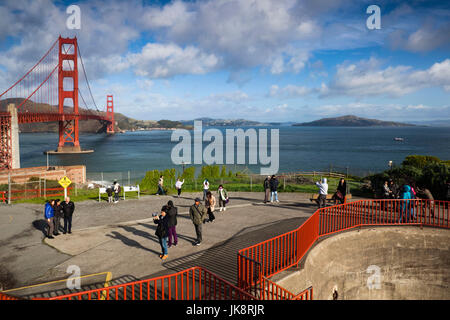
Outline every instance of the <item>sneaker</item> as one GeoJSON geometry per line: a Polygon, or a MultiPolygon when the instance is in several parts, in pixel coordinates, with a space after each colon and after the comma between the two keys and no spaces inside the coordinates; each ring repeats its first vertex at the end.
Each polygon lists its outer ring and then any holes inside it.
{"type": "Polygon", "coordinates": [[[168,255],[163,255],[161,259],[164,260],[168,258],[168,255]]]}
{"type": "Polygon", "coordinates": [[[161,260],[163,256],[163,254],[160,254],[159,257],[161,260]]]}
{"type": "Polygon", "coordinates": [[[276,200],[277,203],[279,203],[279,200],[276,200]]]}
{"type": "Polygon", "coordinates": [[[221,206],[219,211],[222,212],[223,208],[221,206]]]}
{"type": "Polygon", "coordinates": [[[54,239],[54,237],[52,236],[48,236],[49,239],[54,239]]]}
{"type": "Polygon", "coordinates": [[[195,246],[200,246],[201,242],[197,242],[196,241],[195,246]]]}
{"type": "Polygon", "coordinates": [[[223,211],[226,211],[226,207],[224,207],[223,211]]]}

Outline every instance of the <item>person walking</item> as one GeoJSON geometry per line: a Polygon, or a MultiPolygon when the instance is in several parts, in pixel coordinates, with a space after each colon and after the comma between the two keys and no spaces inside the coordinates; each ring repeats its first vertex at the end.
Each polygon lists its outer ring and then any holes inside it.
{"type": "Polygon", "coordinates": [[[319,209],[326,206],[326,201],[328,190],[327,178],[322,178],[321,182],[317,182],[314,184],[319,187],[319,191],[318,204],[319,209]]]}
{"type": "Polygon", "coordinates": [[[167,204],[167,209],[168,225],[168,248],[169,248],[173,245],[173,246],[177,246],[178,240],[176,231],[177,219],[178,211],[177,207],[174,206],[173,201],[169,200],[167,204]]]}
{"type": "Polygon", "coordinates": [[[267,203],[269,201],[270,193],[270,176],[267,176],[263,183],[263,186],[265,193],[264,203],[267,203]]]}
{"type": "Polygon", "coordinates": [[[277,190],[279,183],[279,182],[275,175],[272,175],[271,179],[270,180],[270,192],[271,190],[270,202],[273,203],[274,201],[274,199],[277,203],[279,202],[278,197],[277,190]]]}
{"type": "Polygon", "coordinates": [[[159,240],[161,247],[162,252],[163,253],[158,256],[163,260],[164,260],[168,258],[168,249],[167,245],[168,237],[168,227],[169,219],[166,212],[167,211],[161,210],[161,214],[159,216],[157,215],[153,217],[153,219],[154,223],[158,225],[156,229],[155,235],[159,238],[159,240]]]}
{"type": "Polygon", "coordinates": [[[219,207],[219,211],[222,212],[222,211],[226,211],[226,204],[227,204],[229,200],[227,192],[225,188],[221,185],[219,185],[218,191],[219,207]]]}
{"type": "Polygon", "coordinates": [[[210,186],[209,182],[205,177],[205,180],[203,182],[203,202],[206,198],[206,194],[208,191],[210,186]]]}
{"type": "Polygon", "coordinates": [[[201,204],[201,202],[200,198],[196,198],[194,204],[190,207],[189,211],[189,215],[194,225],[197,238],[194,242],[193,245],[199,246],[201,244],[202,240],[202,227],[203,221],[207,219],[207,211],[205,207],[201,204]]]}
{"type": "Polygon", "coordinates": [[[206,209],[207,209],[208,218],[207,222],[213,222],[215,219],[215,217],[213,213],[215,208],[216,203],[216,199],[215,198],[209,190],[206,195],[205,204],[206,209]]]}
{"type": "Polygon", "coordinates": [[[156,194],[157,195],[165,195],[165,193],[163,187],[163,181],[164,183],[163,175],[161,175],[158,181],[158,190],[156,194]]]}
{"type": "Polygon", "coordinates": [[[54,211],[54,235],[57,236],[59,235],[60,224],[61,218],[65,217],[64,216],[64,215],[61,202],[60,199],[56,199],[53,207],[54,211]]]}
{"type": "Polygon", "coordinates": [[[179,181],[181,180],[178,178],[175,184],[176,190],[177,188],[178,198],[179,198],[181,194],[182,188],[183,183],[184,185],[184,178],[183,181],[179,181]]]}
{"type": "Polygon", "coordinates": [[[69,233],[69,234],[73,233],[71,232],[72,226],[72,219],[75,208],[74,202],[70,201],[70,197],[66,197],[64,202],[62,202],[62,210],[64,215],[64,221],[63,234],[69,233]]]}
{"type": "Polygon", "coordinates": [[[119,199],[119,195],[121,190],[121,188],[120,184],[116,181],[115,180],[113,185],[114,197],[114,203],[118,203],[119,199]]]}
{"type": "Polygon", "coordinates": [[[52,201],[47,201],[45,205],[45,211],[44,213],[48,228],[47,236],[49,239],[53,239],[54,237],[52,236],[54,231],[54,221],[53,223],[54,215],[54,210],[53,208],[54,204],[54,200],[50,200],[52,201]]]}

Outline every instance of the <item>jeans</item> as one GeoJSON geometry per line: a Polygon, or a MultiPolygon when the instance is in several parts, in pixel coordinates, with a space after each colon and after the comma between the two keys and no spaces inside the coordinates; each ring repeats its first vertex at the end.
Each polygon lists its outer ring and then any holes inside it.
{"type": "Polygon", "coordinates": [[[163,189],[161,185],[158,185],[158,189],[157,194],[161,194],[164,195],[165,194],[163,189]]]}
{"type": "Polygon", "coordinates": [[[71,232],[72,224],[72,216],[66,216],[68,217],[64,217],[64,225],[63,229],[65,234],[67,232],[67,228],[68,226],[68,231],[71,232]]]}
{"type": "Polygon", "coordinates": [[[323,207],[326,207],[326,201],[327,195],[321,194],[319,194],[318,201],[317,200],[319,209],[323,207]]]}
{"type": "Polygon", "coordinates": [[[181,188],[179,189],[177,189],[178,196],[182,195],[181,194],[181,188]]]}
{"type": "Polygon", "coordinates": [[[272,191],[271,194],[270,201],[272,202],[275,201],[273,200],[278,201],[278,196],[277,191],[272,191]]]}
{"type": "Polygon", "coordinates": [[[54,229],[54,223],[53,219],[54,219],[53,217],[49,219],[46,219],[46,221],[48,225],[49,230],[48,231],[47,236],[49,237],[53,235],[54,229]]]}
{"type": "Polygon", "coordinates": [[[171,246],[172,244],[177,245],[178,239],[177,240],[176,226],[173,226],[168,228],[168,246],[171,246]],[[172,241],[173,238],[173,243],[172,241]]]}
{"type": "Polygon", "coordinates": [[[114,193],[114,200],[117,201],[119,200],[119,193],[114,193]]]}
{"type": "Polygon", "coordinates": [[[204,201],[206,197],[206,193],[210,190],[208,189],[203,189],[203,199],[204,201]]]}
{"type": "Polygon", "coordinates": [[[160,237],[159,239],[162,251],[163,256],[168,254],[168,249],[167,245],[168,237],[160,237]]]}
{"type": "Polygon", "coordinates": [[[55,215],[53,219],[54,219],[54,234],[58,234],[59,233],[60,225],[60,218],[62,217],[55,215]]]}

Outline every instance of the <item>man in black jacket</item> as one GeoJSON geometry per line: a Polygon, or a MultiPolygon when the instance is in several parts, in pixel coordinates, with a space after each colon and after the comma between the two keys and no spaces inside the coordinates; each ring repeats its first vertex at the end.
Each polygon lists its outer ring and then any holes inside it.
{"type": "Polygon", "coordinates": [[[270,188],[271,194],[270,201],[272,204],[274,200],[279,203],[277,190],[279,182],[275,175],[272,175],[271,179],[270,180],[270,188]]]}
{"type": "Polygon", "coordinates": [[[177,209],[171,200],[169,200],[166,207],[165,205],[162,210],[166,211],[168,218],[168,247],[169,249],[172,245],[176,246],[178,241],[177,236],[176,230],[177,220],[177,214],[178,214],[177,209]]]}
{"type": "Polygon", "coordinates": [[[70,199],[69,197],[66,197],[64,202],[62,202],[62,208],[64,215],[64,235],[68,231],[69,234],[71,234],[72,222],[72,217],[75,209],[75,205],[74,204],[70,199]]]}

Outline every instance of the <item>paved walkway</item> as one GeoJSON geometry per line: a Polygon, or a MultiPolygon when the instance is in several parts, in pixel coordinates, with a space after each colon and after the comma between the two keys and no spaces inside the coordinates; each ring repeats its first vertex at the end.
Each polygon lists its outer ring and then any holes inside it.
{"type": "Polygon", "coordinates": [[[298,227],[317,209],[309,200],[307,194],[292,193],[280,193],[280,204],[262,204],[261,193],[230,192],[230,203],[226,212],[216,212],[216,220],[203,226],[203,241],[201,246],[192,246],[195,235],[194,228],[188,216],[188,208],[198,194],[184,194],[182,198],[167,196],[146,196],[138,200],[121,201],[117,204],[100,203],[93,201],[77,203],[73,221],[73,233],[59,236],[54,239],[45,239],[41,229],[45,223],[43,219],[43,205],[21,204],[0,207],[0,240],[2,244],[0,251],[0,280],[6,288],[15,288],[69,277],[66,269],[73,264],[80,267],[82,275],[95,274],[106,272],[112,273],[112,278],[127,281],[172,273],[193,266],[202,266],[232,282],[236,283],[236,271],[237,251],[241,249],[298,227]],[[169,249],[169,257],[166,261],[159,260],[160,246],[155,231],[156,227],[151,218],[151,212],[157,212],[169,200],[173,200],[179,211],[177,231],[179,235],[179,245],[169,249]]]}

